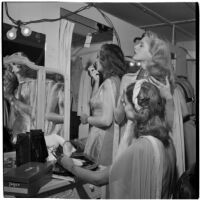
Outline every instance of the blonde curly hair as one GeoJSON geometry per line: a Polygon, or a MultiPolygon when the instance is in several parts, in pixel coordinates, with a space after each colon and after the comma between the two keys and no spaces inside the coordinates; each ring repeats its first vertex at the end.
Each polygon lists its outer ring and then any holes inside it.
{"type": "MultiPolygon", "coordinates": [[[[153,65],[155,65],[159,66],[160,70],[166,71],[167,69],[169,72],[169,80],[172,86],[172,88],[175,88],[175,74],[171,61],[171,55],[169,46],[169,42],[168,42],[157,35],[157,34],[150,31],[148,31],[144,33],[143,37],[147,37],[149,40],[149,50],[152,56],[152,61],[153,65]]],[[[148,71],[148,68],[147,69],[148,71]]]]}

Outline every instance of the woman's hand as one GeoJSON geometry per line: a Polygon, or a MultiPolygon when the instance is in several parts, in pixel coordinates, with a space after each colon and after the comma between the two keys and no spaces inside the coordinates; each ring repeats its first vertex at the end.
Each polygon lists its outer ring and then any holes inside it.
{"type": "Polygon", "coordinates": [[[65,155],[63,155],[57,159],[57,162],[70,172],[72,172],[74,166],[75,166],[73,161],[72,158],[69,157],[65,155]]]}
{"type": "Polygon", "coordinates": [[[99,77],[99,73],[96,69],[92,69],[91,71],[90,69],[90,75],[93,79],[95,82],[99,82],[100,78],[99,77]]]}
{"type": "Polygon", "coordinates": [[[88,122],[88,117],[90,117],[86,114],[82,114],[82,116],[80,118],[82,124],[87,124],[88,122]]]}
{"type": "Polygon", "coordinates": [[[149,78],[149,82],[155,85],[159,90],[160,91],[161,97],[165,98],[167,100],[172,99],[172,96],[170,88],[170,84],[167,75],[166,78],[166,84],[164,84],[160,82],[153,77],[152,76],[149,78]]]}
{"type": "Polygon", "coordinates": [[[121,104],[124,108],[125,104],[125,99],[126,93],[124,89],[123,92],[121,96],[119,97],[120,99],[120,106],[121,104]]]}

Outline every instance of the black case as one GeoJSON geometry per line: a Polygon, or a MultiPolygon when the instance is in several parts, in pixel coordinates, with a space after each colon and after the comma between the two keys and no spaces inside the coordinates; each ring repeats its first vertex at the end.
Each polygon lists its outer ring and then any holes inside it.
{"type": "Polygon", "coordinates": [[[45,162],[47,157],[48,157],[48,153],[45,140],[44,137],[44,133],[41,131],[43,130],[30,130],[30,132],[19,134],[17,135],[16,152],[16,165],[19,166],[28,162],[45,162]]]}
{"type": "Polygon", "coordinates": [[[29,162],[27,163],[22,165],[16,168],[13,168],[8,171],[4,174],[4,193],[6,194],[10,194],[20,196],[30,196],[34,195],[38,192],[40,188],[51,180],[52,168],[53,166],[51,162],[42,163],[40,162],[29,162]]]}

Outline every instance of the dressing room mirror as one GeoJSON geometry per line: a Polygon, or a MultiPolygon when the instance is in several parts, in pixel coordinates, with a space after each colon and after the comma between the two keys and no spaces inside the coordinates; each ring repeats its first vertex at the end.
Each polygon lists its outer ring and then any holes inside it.
{"type": "Polygon", "coordinates": [[[36,106],[38,100],[37,96],[38,74],[40,67],[43,67],[45,62],[44,57],[45,35],[37,32],[32,31],[32,34],[28,37],[23,36],[20,31],[17,32],[17,36],[14,40],[10,40],[7,36],[7,32],[13,27],[11,25],[4,23],[2,25],[2,68],[3,90],[3,138],[4,152],[13,150],[13,140],[17,134],[22,133],[28,132],[32,129],[36,128],[36,116],[38,115],[36,106]]]}
{"type": "Polygon", "coordinates": [[[3,117],[4,139],[5,151],[9,150],[14,142],[14,138],[16,138],[17,134],[29,132],[32,129],[37,129],[36,117],[38,114],[37,106],[38,102],[38,97],[37,93],[38,85],[38,73],[40,67],[31,62],[22,52],[18,52],[3,58],[3,117]]]}
{"type": "MultiPolygon", "coordinates": [[[[70,116],[70,139],[81,138],[85,138],[88,136],[89,126],[87,125],[82,125],[80,121],[80,116],[84,113],[90,115],[90,110],[89,101],[92,89],[91,83],[91,79],[88,74],[87,69],[90,65],[94,63],[97,56],[97,53],[103,43],[108,43],[112,42],[113,38],[113,30],[107,26],[106,26],[95,21],[79,15],[75,14],[68,17],[68,20],[74,23],[74,28],[72,37],[71,50],[71,65],[70,96],[71,101],[70,116]]],[[[61,16],[63,16],[70,13],[70,11],[60,8],[61,16]]]]}

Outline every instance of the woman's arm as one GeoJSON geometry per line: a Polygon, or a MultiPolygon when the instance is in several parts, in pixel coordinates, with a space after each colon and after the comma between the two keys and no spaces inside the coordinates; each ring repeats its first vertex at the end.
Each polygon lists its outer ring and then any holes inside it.
{"type": "Polygon", "coordinates": [[[53,122],[57,124],[63,124],[64,118],[64,117],[65,116],[61,115],[51,112],[50,112],[46,114],[46,119],[53,122]]]}
{"type": "Polygon", "coordinates": [[[56,113],[55,111],[57,106],[58,106],[59,99],[58,98],[58,92],[62,85],[60,83],[56,83],[53,87],[50,94],[49,102],[47,104],[46,115],[46,119],[50,121],[52,121],[57,124],[62,124],[64,120],[64,116],[56,113]]]}
{"type": "Polygon", "coordinates": [[[100,171],[93,171],[82,168],[74,165],[73,160],[70,158],[66,156],[64,156],[58,159],[58,163],[60,164],[66,169],[70,172],[74,174],[77,177],[87,182],[97,186],[101,186],[107,184],[108,184],[109,180],[109,171],[110,167],[106,167],[106,168],[100,171]]]}

